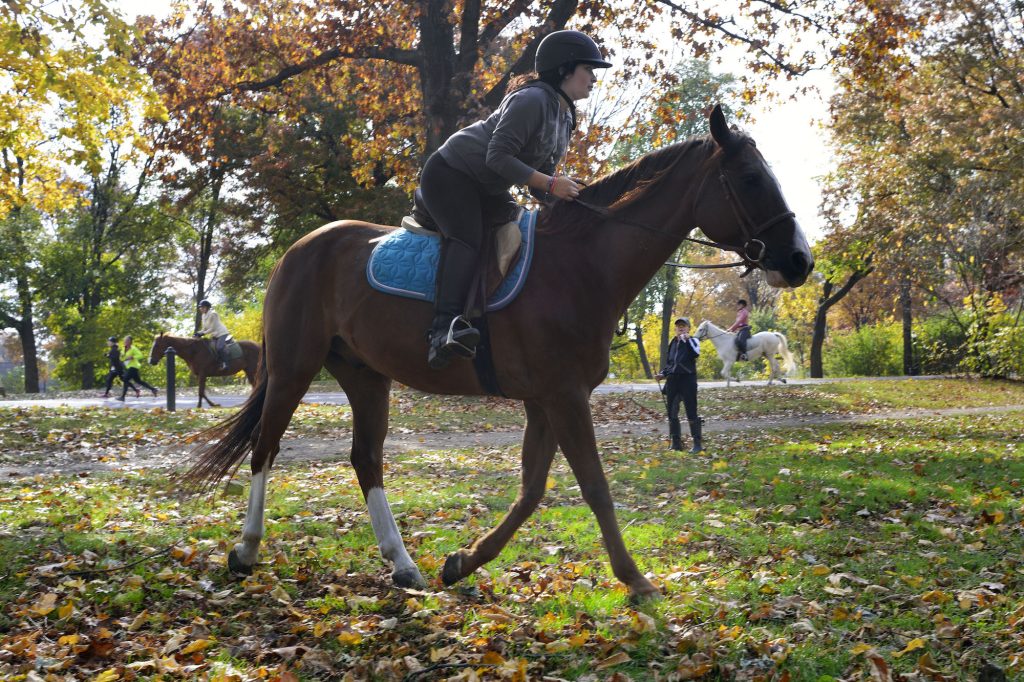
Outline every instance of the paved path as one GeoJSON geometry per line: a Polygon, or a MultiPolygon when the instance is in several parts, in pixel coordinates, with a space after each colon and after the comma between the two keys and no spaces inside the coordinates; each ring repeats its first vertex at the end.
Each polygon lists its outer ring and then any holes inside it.
{"type": "MultiPolygon", "coordinates": [[[[94,397],[74,397],[25,399],[0,399],[0,407],[98,407],[144,409],[166,407],[166,397],[162,392],[156,397],[145,395],[141,398],[129,397],[123,403],[112,398],[103,398],[98,394],[94,397]]],[[[808,379],[789,379],[789,385],[805,385],[849,381],[885,381],[906,379],[923,380],[945,378],[940,376],[925,376],[921,377],[871,377],[808,379]]],[[[657,383],[616,383],[608,382],[597,387],[596,393],[649,392],[658,390],[657,383]]],[[[349,404],[347,397],[342,391],[311,391],[304,396],[303,403],[343,405],[349,404]]],[[[229,407],[240,405],[248,394],[222,388],[223,393],[208,391],[215,402],[222,406],[229,407]]],[[[197,400],[195,389],[187,389],[177,395],[176,408],[180,410],[194,408],[197,400]]],[[[734,383],[732,388],[740,392],[747,387],[765,385],[763,380],[734,383]]],[[[725,381],[703,381],[698,385],[703,389],[725,387],[725,381]]]]}

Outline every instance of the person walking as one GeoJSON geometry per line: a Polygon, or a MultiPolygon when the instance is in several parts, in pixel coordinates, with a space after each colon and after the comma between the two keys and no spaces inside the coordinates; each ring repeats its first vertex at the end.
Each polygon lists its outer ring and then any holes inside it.
{"type": "Polygon", "coordinates": [[[576,101],[588,97],[597,79],[594,69],[611,67],[592,38],[578,31],[564,30],[550,33],[539,43],[535,59],[536,73],[515,79],[498,109],[490,116],[456,132],[426,161],[421,173],[418,194],[427,212],[438,226],[443,238],[437,271],[434,316],[428,335],[428,365],[436,370],[446,367],[455,356],[474,358],[480,334],[463,315],[482,247],[486,216],[498,214],[514,202],[508,190],[514,185],[525,185],[541,200],[575,200],[581,189],[581,182],[555,172],[576,126],[576,101]]]}
{"type": "Polygon", "coordinates": [[[700,352],[700,342],[694,337],[690,336],[690,320],[684,317],[675,321],[676,335],[669,344],[662,370],[658,373],[657,377],[666,379],[664,389],[671,441],[671,449],[680,451],[684,449],[681,438],[681,424],[679,418],[680,401],[684,407],[693,443],[690,453],[698,453],[703,451],[702,433],[702,421],[697,412],[697,375],[696,362],[700,352]]]}
{"type": "Polygon", "coordinates": [[[749,311],[747,307],[748,303],[743,299],[737,300],[737,314],[735,322],[726,330],[729,332],[736,332],[737,336],[735,342],[738,355],[736,360],[743,361],[747,360],[746,352],[747,346],[747,341],[751,335],[751,329],[749,323],[749,311]]]}
{"type": "MultiPolygon", "coordinates": [[[[129,335],[124,338],[123,364],[125,368],[124,379],[124,385],[121,396],[119,400],[123,401],[127,392],[129,383],[133,382],[146,388],[151,391],[153,396],[157,396],[157,389],[144,381],[140,375],[139,369],[144,358],[144,354],[136,347],[134,347],[132,337],[129,335]]],[[[136,397],[140,396],[139,388],[135,388],[136,397]]]]}
{"type": "MultiPolygon", "coordinates": [[[[138,389],[127,380],[124,375],[124,367],[115,335],[108,337],[108,351],[106,355],[109,363],[108,372],[106,379],[105,392],[102,397],[109,398],[114,378],[118,378],[122,381],[125,391],[130,386],[138,393],[138,389]]],[[[125,400],[123,396],[115,398],[120,401],[125,400]]]]}
{"type": "Polygon", "coordinates": [[[201,315],[201,328],[196,334],[197,339],[207,334],[213,340],[216,358],[220,363],[220,369],[223,371],[227,369],[227,363],[223,358],[224,349],[229,333],[226,327],[221,321],[217,312],[213,310],[210,301],[203,299],[199,304],[201,315]]]}

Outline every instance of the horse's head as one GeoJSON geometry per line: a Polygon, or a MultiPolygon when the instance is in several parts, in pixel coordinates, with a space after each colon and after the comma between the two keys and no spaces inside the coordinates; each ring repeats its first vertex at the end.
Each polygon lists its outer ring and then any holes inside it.
{"type": "Polygon", "coordinates": [[[813,268],[814,262],[806,239],[783,195],[777,179],[749,136],[729,127],[719,105],[710,114],[711,135],[720,150],[711,159],[695,205],[696,223],[708,237],[738,253],[750,264],[765,271],[767,283],[776,287],[797,287],[804,283],[813,268]]]}
{"type": "Polygon", "coordinates": [[[704,319],[698,326],[694,335],[694,337],[701,341],[708,337],[708,321],[704,319]]]}
{"type": "Polygon", "coordinates": [[[158,364],[168,345],[168,340],[163,332],[155,337],[151,350],[149,358],[149,362],[152,366],[158,364]]]}

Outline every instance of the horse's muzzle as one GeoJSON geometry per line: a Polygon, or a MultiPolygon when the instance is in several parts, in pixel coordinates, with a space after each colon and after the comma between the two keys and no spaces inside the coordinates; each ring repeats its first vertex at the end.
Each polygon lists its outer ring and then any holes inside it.
{"type": "Polygon", "coordinates": [[[804,284],[812,271],[814,266],[814,261],[809,251],[796,250],[791,253],[789,258],[777,265],[774,258],[764,264],[765,276],[766,281],[770,286],[778,288],[795,288],[804,284]]]}

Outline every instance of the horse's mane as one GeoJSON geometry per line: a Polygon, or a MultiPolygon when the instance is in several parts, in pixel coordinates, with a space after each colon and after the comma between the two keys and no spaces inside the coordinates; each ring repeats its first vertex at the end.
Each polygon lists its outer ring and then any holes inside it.
{"type": "MultiPolygon", "coordinates": [[[[630,205],[644,198],[657,189],[674,168],[685,158],[689,157],[695,150],[706,151],[709,146],[716,146],[709,135],[690,139],[648,153],[626,166],[601,177],[580,192],[579,199],[588,203],[614,210],[630,205]]],[[[538,232],[562,232],[593,221],[595,214],[590,210],[573,202],[559,201],[551,205],[543,207],[538,217],[538,232]]],[[[703,157],[709,157],[710,153],[703,153],[703,157]]]]}

